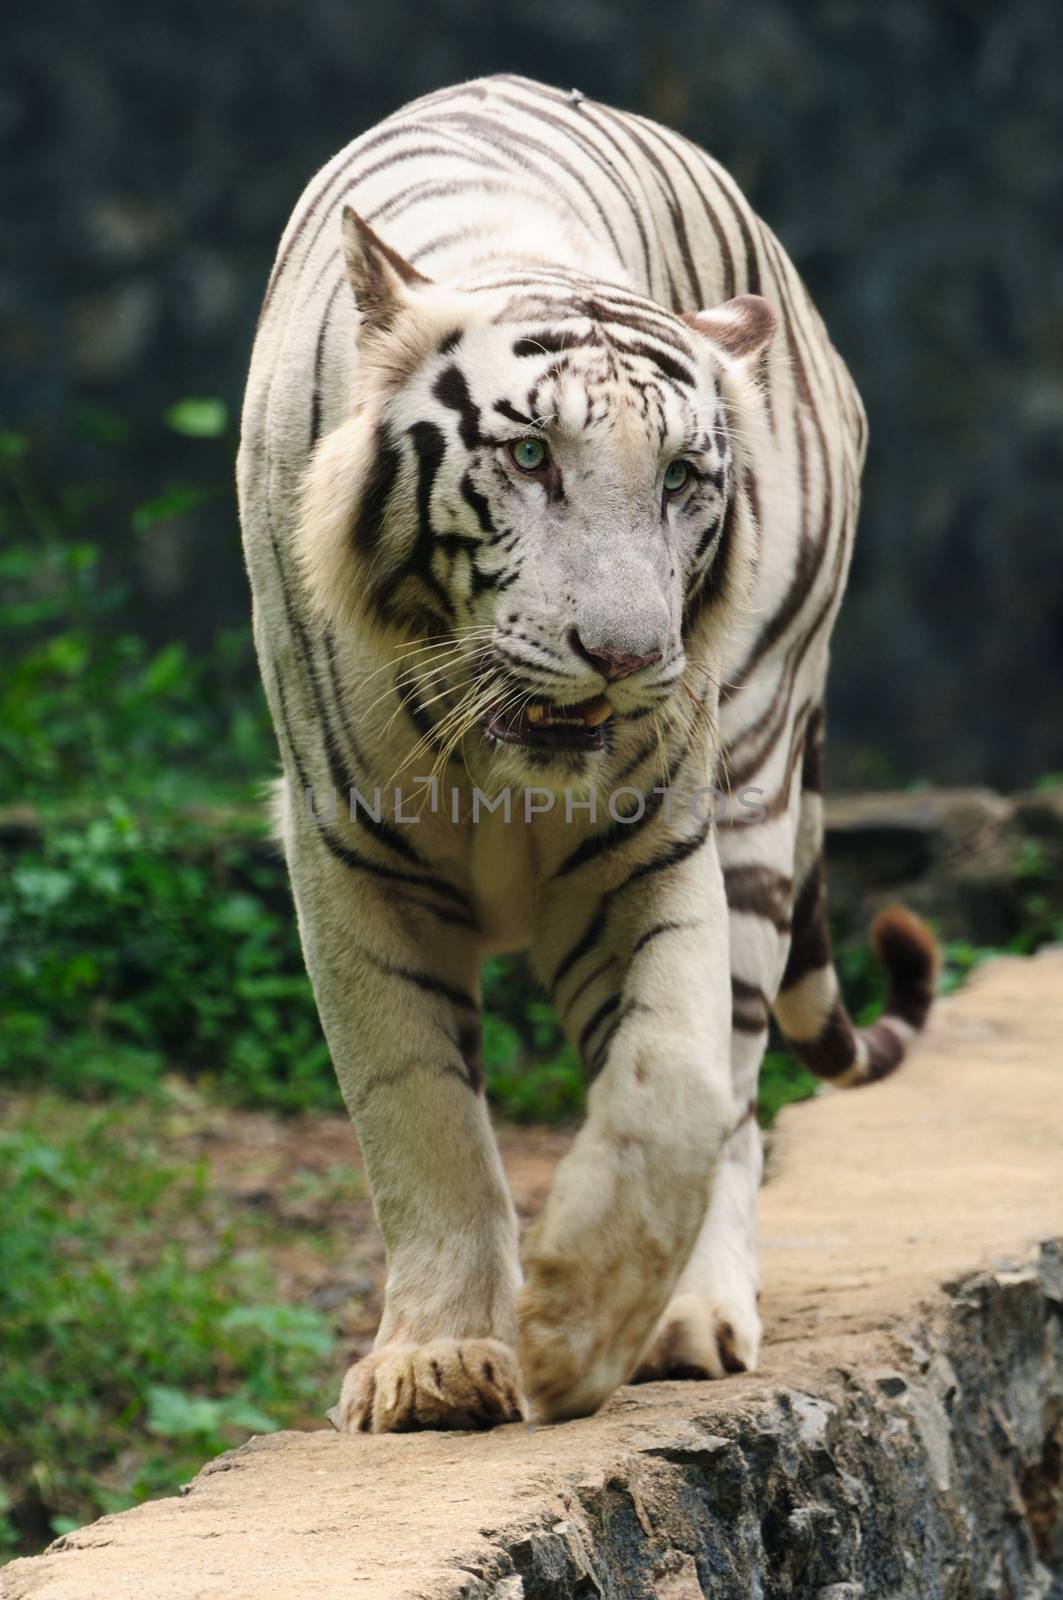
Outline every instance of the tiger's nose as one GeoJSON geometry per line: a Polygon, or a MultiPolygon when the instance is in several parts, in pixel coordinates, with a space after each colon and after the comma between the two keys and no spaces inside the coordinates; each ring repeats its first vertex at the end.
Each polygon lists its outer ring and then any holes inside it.
{"type": "Polygon", "coordinates": [[[573,649],[586,660],[611,683],[627,677],[641,669],[655,664],[661,660],[661,651],[657,650],[644,654],[633,654],[605,645],[587,646],[580,637],[577,629],[571,628],[569,636],[573,649]]]}

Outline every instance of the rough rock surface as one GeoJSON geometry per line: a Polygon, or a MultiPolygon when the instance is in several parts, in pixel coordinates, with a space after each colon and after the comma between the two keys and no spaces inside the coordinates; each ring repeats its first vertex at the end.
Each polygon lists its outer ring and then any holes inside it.
{"type": "Polygon", "coordinates": [[[1021,935],[1042,944],[1063,919],[1063,783],[1007,798],[986,789],[931,789],[834,795],[827,800],[825,822],[831,912],[842,935],[863,938],[873,912],[897,899],[932,920],[940,936],[996,948],[1021,935]]]}
{"type": "Polygon", "coordinates": [[[814,1597],[818,1600],[1063,1600],[1063,1257],[1057,1239],[1063,1232],[1063,951],[1051,950],[1031,960],[1004,959],[978,972],[963,993],[944,1004],[905,1073],[872,1091],[827,1096],[784,1113],[762,1202],[767,1340],[762,1372],[721,1384],[669,1383],[622,1390],[599,1417],[536,1431],[518,1425],[482,1435],[341,1437],[326,1431],[259,1438],[208,1465],[184,1495],[99,1521],[0,1574],[4,1600],[329,1600],[355,1596],[373,1600],[589,1600],[814,1597]]]}

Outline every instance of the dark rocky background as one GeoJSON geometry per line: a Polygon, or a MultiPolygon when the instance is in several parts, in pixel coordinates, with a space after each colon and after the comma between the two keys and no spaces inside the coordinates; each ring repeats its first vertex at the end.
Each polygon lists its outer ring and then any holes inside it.
{"type": "Polygon", "coordinates": [[[164,411],[182,396],[221,396],[235,418],[261,290],[280,231],[305,181],[342,143],[408,98],[465,75],[517,69],[671,121],[723,159],[797,260],[863,390],[873,428],[863,530],[836,644],[832,696],[834,778],[843,782],[986,781],[1010,790],[1063,765],[1063,541],[1060,536],[1063,409],[1063,10],[1045,0],[895,0],[880,8],[850,0],[557,0],[545,7],[505,0],[151,0],[138,8],[118,0],[44,0],[4,10],[0,34],[0,424],[29,433],[37,479],[108,546],[114,566],[135,574],[132,621],[156,638],[203,639],[247,616],[230,480],[234,436],[191,440],[165,428],[164,411]],[[144,537],[132,532],[132,508],[168,491],[171,509],[144,537]]]}

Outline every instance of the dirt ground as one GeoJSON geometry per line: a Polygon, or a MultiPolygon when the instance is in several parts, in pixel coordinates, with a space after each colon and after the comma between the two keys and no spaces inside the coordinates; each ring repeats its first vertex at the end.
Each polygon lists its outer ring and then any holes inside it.
{"type": "MultiPolygon", "coordinates": [[[[369,1351],[381,1313],[385,1276],[385,1251],[373,1214],[355,1133],[346,1115],[317,1114],[284,1119],[267,1113],[204,1106],[197,1096],[186,1093],[185,1113],[169,1119],[164,1144],[166,1160],[178,1163],[205,1161],[210,1186],[230,1209],[259,1208],[276,1222],[285,1242],[266,1248],[276,1275],[276,1298],[295,1304],[308,1303],[336,1319],[345,1364],[369,1351]]],[[[574,1132],[548,1127],[503,1125],[496,1130],[504,1165],[522,1224],[537,1212],[548,1190],[554,1168],[571,1143],[574,1132]]]]}

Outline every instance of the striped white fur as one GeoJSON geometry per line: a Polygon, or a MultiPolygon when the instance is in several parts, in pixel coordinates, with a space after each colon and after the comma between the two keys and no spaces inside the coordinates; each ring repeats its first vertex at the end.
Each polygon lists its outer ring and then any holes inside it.
{"type": "MultiPolygon", "coordinates": [[[[246,393],[238,484],[259,658],[285,766],[283,835],[306,958],[338,1077],[358,1129],[390,1261],[386,1308],[373,1355],[347,1374],[338,1418],[345,1428],[482,1425],[516,1415],[520,1390],[536,1416],[590,1411],[634,1370],[721,1373],[756,1364],[755,1199],[761,1144],[750,1106],[775,996],[806,1060],[843,1082],[879,1075],[886,1036],[859,1038],[838,1004],[816,876],[821,842],[818,760],[828,640],[850,559],[865,436],[861,403],[791,263],[723,170],[679,136],[642,119],[524,80],[498,77],[427,96],[354,141],[311,181],[285,230],[265,300],[246,393]],[[485,951],[524,947],[594,1078],[587,1119],[518,1265],[516,1224],[487,1119],[477,1063],[478,966],[485,951]],[[501,741],[483,730],[606,703],[604,732],[568,754],[501,741]],[[684,800],[710,783],[759,792],[759,820],[704,825],[684,800]],[[530,817],[470,816],[474,783],[491,795],[538,786],[555,806],[530,817]],[[630,826],[579,808],[623,785],[643,800],[643,818],[630,826]],[[329,790],[388,790],[378,816],[328,810],[329,790]],[[545,453],[529,479],[514,455],[521,437],[545,453]],[[405,825],[391,789],[418,794],[416,823],[405,825]],[[689,474],[673,499],[662,475],[678,459],[689,474]],[[430,804],[437,779],[459,808],[430,804]]],[[[890,950],[918,954],[921,935],[896,923],[890,950]]]]}

